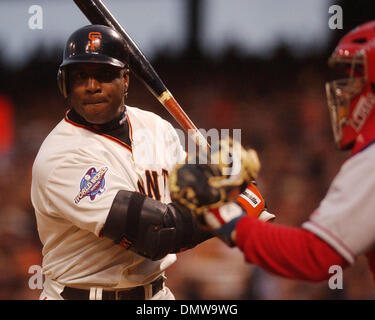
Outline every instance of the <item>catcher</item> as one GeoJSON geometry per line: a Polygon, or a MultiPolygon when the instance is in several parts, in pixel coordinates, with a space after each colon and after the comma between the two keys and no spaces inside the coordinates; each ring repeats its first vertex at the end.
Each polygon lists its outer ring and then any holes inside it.
{"type": "MultiPolygon", "coordinates": [[[[187,165],[176,168],[173,199],[186,206],[190,206],[201,220],[202,227],[209,230],[231,246],[236,245],[244,254],[247,261],[255,264],[272,273],[289,278],[307,281],[322,281],[330,278],[329,268],[335,264],[344,268],[353,263],[359,255],[365,254],[373,275],[375,271],[375,233],[375,221],[374,217],[375,199],[373,195],[375,187],[375,20],[359,26],[343,37],[329,59],[329,64],[338,71],[343,70],[343,77],[326,84],[327,97],[335,142],[340,150],[351,150],[351,157],[342,165],[341,169],[333,181],[326,195],[308,221],[302,224],[302,228],[287,227],[281,225],[265,223],[252,217],[264,209],[264,201],[250,180],[259,166],[257,161],[251,162],[246,151],[242,152],[247,160],[242,159],[242,181],[232,180],[222,172],[225,167],[220,162],[208,169],[202,166],[195,168],[187,165]],[[256,202],[247,201],[246,206],[241,206],[228,195],[245,182],[249,183],[247,189],[256,202]],[[200,173],[203,178],[196,181],[205,181],[205,186],[188,183],[186,172],[200,173]],[[203,197],[202,190],[208,190],[212,197],[203,197]],[[259,198],[261,204],[254,205],[259,198]]],[[[243,196],[238,199],[243,203],[243,196]]]]}

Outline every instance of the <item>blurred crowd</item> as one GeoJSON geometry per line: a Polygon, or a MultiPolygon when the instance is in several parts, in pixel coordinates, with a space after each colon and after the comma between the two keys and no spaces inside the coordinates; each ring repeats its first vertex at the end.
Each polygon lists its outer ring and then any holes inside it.
{"type": "MultiPolygon", "coordinates": [[[[276,223],[298,226],[309,217],[325,194],[331,181],[348,154],[337,151],[333,142],[324,90],[324,66],[298,60],[281,61],[280,57],[258,62],[229,56],[212,64],[204,60],[190,60],[186,57],[172,60],[160,57],[155,60],[155,67],[173,94],[199,128],[241,129],[242,144],[257,149],[262,165],[258,183],[270,211],[277,215],[276,223]]],[[[43,139],[64,116],[66,106],[57,91],[54,80],[58,64],[57,60],[44,64],[43,71],[39,68],[41,61],[33,61],[24,69],[9,73],[12,83],[2,83],[4,93],[11,99],[14,109],[14,134],[12,148],[1,153],[0,164],[0,299],[37,299],[40,293],[39,288],[31,289],[33,280],[31,266],[42,265],[41,244],[38,237],[33,209],[30,200],[31,169],[33,161],[43,139]],[[47,80],[42,78],[41,72],[47,75],[47,80]]],[[[192,250],[179,254],[177,261],[167,272],[167,284],[179,299],[375,299],[374,285],[365,260],[360,258],[355,266],[344,271],[343,290],[329,290],[328,283],[312,284],[288,280],[269,274],[254,266],[246,263],[238,249],[230,249],[216,239],[211,239],[192,250]]],[[[158,113],[177,127],[179,126],[136,79],[132,78],[127,104],[158,113]]]]}

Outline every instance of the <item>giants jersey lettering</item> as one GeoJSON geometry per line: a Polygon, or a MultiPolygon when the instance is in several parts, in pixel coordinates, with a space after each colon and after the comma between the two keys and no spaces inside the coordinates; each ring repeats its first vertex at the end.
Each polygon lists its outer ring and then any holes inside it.
{"type": "Polygon", "coordinates": [[[373,247],[375,243],[375,162],[375,144],[372,144],[346,161],[332,183],[326,196],[321,202],[319,207],[311,217],[309,221],[304,223],[303,227],[311,231],[324,240],[339,252],[349,263],[353,263],[357,256],[370,251],[373,247]]]}
{"type": "Polygon", "coordinates": [[[43,244],[43,271],[47,278],[64,285],[83,287],[98,286],[112,288],[125,288],[146,284],[163,274],[164,270],[176,260],[175,254],[171,254],[158,261],[152,261],[123,248],[112,241],[99,236],[103,227],[114,198],[119,190],[125,190],[141,192],[164,203],[171,202],[167,181],[168,174],[177,162],[183,162],[185,154],[174,129],[171,124],[152,113],[127,106],[127,119],[129,126],[131,146],[105,134],[98,134],[65,118],[54,129],[44,141],[34,163],[31,196],[35,210],[40,238],[43,244]]]}

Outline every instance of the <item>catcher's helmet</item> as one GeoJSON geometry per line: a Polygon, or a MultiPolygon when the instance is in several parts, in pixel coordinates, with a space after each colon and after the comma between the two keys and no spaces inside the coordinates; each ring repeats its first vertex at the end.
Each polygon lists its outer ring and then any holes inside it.
{"type": "Polygon", "coordinates": [[[128,67],[128,47],[123,37],[116,31],[109,27],[101,25],[88,25],[77,30],[70,36],[66,44],[63,55],[63,60],[59,68],[57,78],[59,88],[63,95],[67,97],[69,90],[67,72],[66,66],[79,63],[98,63],[111,65],[115,67],[122,68],[128,67]]]}
{"type": "Polygon", "coordinates": [[[327,98],[335,141],[338,148],[344,150],[352,148],[359,135],[363,134],[364,130],[371,130],[370,118],[374,118],[375,110],[375,21],[371,21],[363,24],[354,29],[342,38],[329,59],[329,65],[337,71],[341,70],[342,76],[338,77],[334,80],[326,83],[327,98]]]}

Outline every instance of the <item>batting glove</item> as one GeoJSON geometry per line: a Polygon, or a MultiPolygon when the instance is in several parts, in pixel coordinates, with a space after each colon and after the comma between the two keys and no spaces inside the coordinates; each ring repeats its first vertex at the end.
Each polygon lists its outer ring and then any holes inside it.
{"type": "Polygon", "coordinates": [[[275,215],[271,214],[266,210],[265,201],[255,185],[253,183],[248,186],[244,192],[240,194],[235,202],[229,202],[218,208],[208,209],[203,215],[204,221],[207,227],[218,237],[231,247],[236,246],[232,238],[232,234],[235,229],[237,223],[242,217],[251,216],[263,221],[272,221],[275,219],[275,215]]]}

